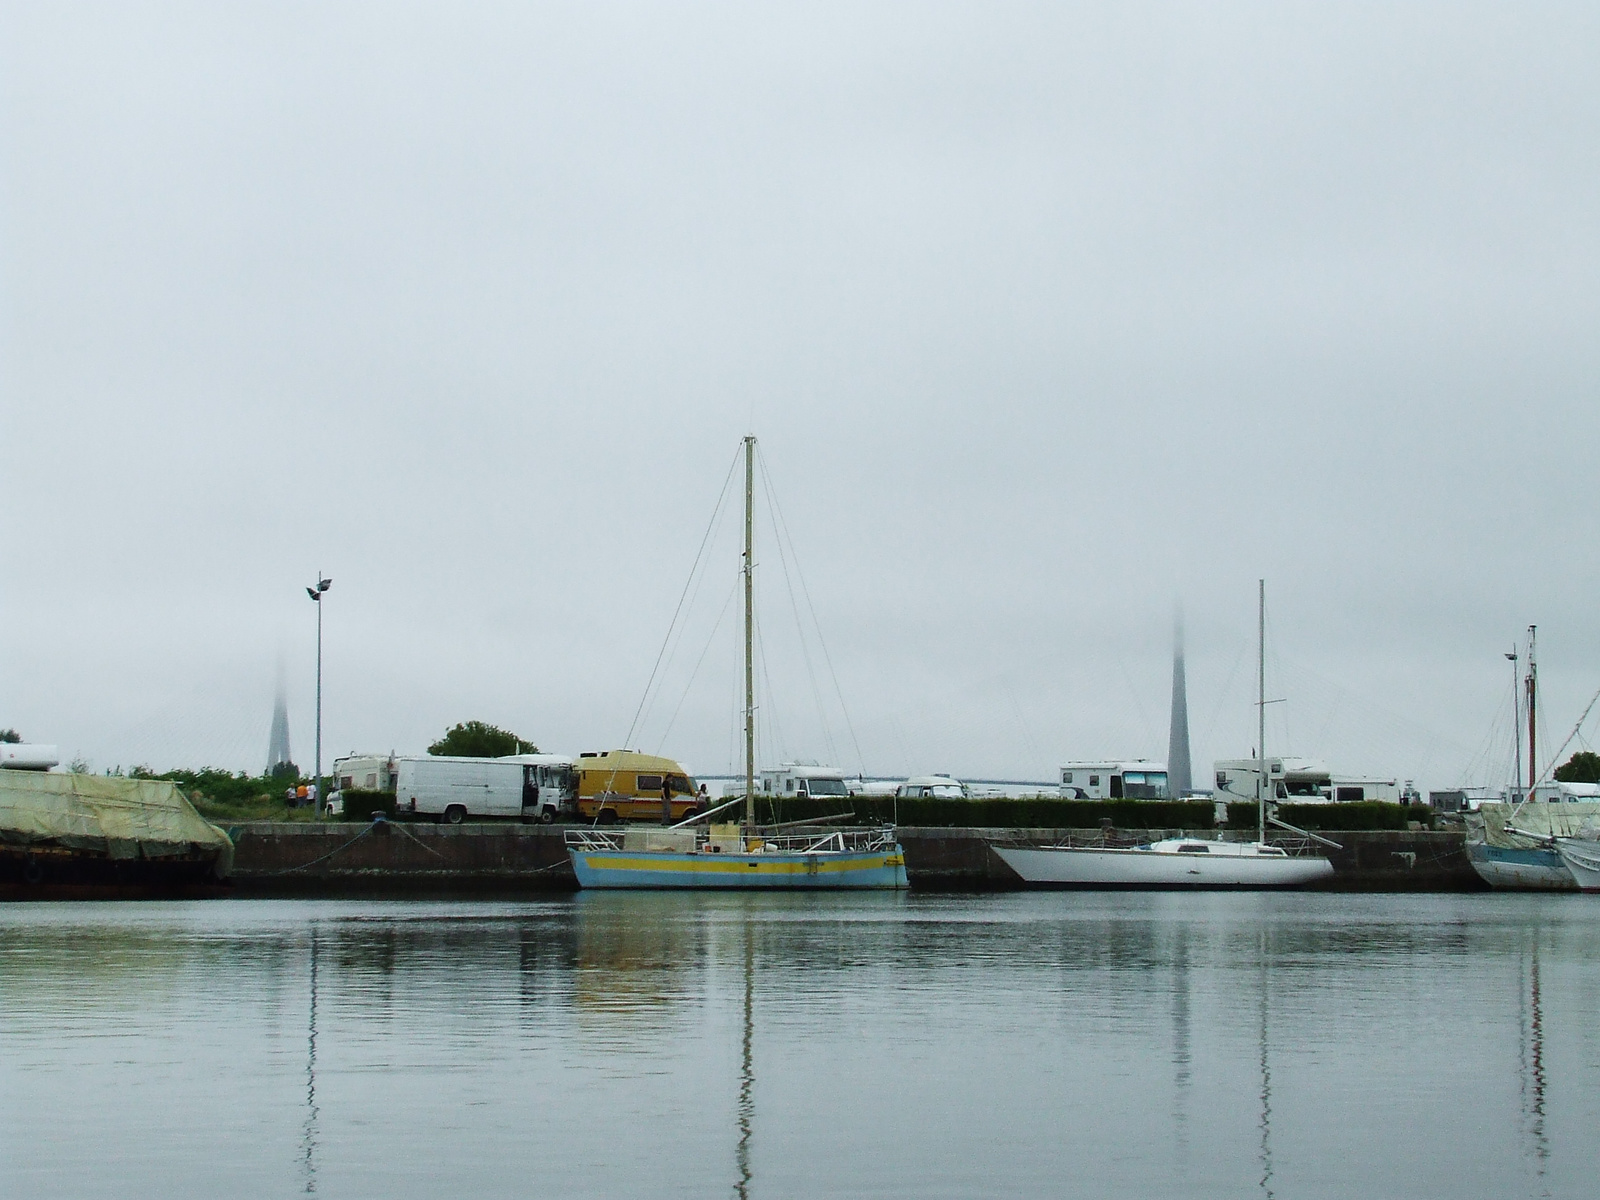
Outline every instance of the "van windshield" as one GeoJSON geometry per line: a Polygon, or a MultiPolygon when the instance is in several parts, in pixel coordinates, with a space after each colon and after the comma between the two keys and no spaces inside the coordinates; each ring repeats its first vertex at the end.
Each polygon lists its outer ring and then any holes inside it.
{"type": "Polygon", "coordinates": [[[810,779],[805,781],[806,787],[810,796],[815,797],[831,796],[836,797],[844,797],[849,794],[843,781],[824,779],[810,779]]]}

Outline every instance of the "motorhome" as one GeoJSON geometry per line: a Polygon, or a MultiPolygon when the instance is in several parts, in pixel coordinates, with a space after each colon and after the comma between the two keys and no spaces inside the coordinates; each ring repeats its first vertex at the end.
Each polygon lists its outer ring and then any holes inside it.
{"type": "Polygon", "coordinates": [[[1166,763],[1144,760],[1128,761],[1077,761],[1063,764],[1060,769],[1059,795],[1065,799],[1095,800],[1110,799],[1140,799],[1165,800],[1171,798],[1166,763]]]}
{"type": "MultiPolygon", "coordinates": [[[[1280,802],[1310,804],[1370,802],[1401,804],[1420,802],[1420,795],[1411,780],[1335,775],[1324,760],[1289,757],[1269,758],[1270,773],[1273,783],[1273,798],[1280,802]]],[[[1214,765],[1217,799],[1235,801],[1256,799],[1256,783],[1259,773],[1257,759],[1218,760],[1214,765]]]]}
{"type": "Polygon", "coordinates": [[[758,785],[760,794],[777,797],[821,798],[845,798],[851,795],[844,770],[812,763],[786,762],[777,767],[761,771],[758,785]]]}
{"type": "Polygon", "coordinates": [[[580,816],[606,825],[621,820],[661,820],[663,805],[663,787],[670,792],[670,820],[679,821],[703,809],[709,801],[697,783],[677,761],[632,750],[611,750],[581,753],[575,764],[578,777],[577,802],[580,816]]]}
{"type": "Polygon", "coordinates": [[[395,758],[396,812],[402,814],[434,817],[444,823],[458,824],[470,817],[502,817],[549,822],[574,813],[577,795],[577,776],[570,758],[551,755],[519,755],[502,758],[479,758],[436,756],[404,756],[395,758]]]}

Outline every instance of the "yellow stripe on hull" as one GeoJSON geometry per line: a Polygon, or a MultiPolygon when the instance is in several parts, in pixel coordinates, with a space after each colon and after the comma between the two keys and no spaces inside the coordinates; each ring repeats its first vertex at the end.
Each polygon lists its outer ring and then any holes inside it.
{"type": "Polygon", "coordinates": [[[848,888],[905,888],[907,884],[903,852],[885,851],[812,854],[697,854],[571,850],[574,869],[583,888],[737,888],[741,887],[848,888]]]}

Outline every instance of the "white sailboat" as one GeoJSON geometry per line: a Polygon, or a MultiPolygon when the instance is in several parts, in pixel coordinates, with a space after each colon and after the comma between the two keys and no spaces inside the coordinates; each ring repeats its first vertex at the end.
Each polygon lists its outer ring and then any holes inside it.
{"type": "MultiPolygon", "coordinates": [[[[1290,854],[1284,847],[1267,843],[1265,836],[1268,820],[1267,805],[1270,776],[1265,750],[1264,643],[1264,583],[1259,584],[1259,738],[1256,783],[1258,806],[1258,837],[1255,842],[1243,843],[1184,838],[1167,839],[1135,847],[1075,846],[1021,847],[992,844],[991,848],[1026,883],[1043,886],[1072,887],[1219,888],[1258,888],[1303,886],[1333,876],[1332,863],[1324,856],[1290,854]]],[[[1336,847],[1335,843],[1297,830],[1303,837],[1336,847]]]]}
{"type": "Polygon", "coordinates": [[[610,889],[900,889],[908,886],[904,857],[893,826],[854,829],[818,827],[815,822],[796,822],[760,830],[755,824],[755,713],[753,647],[753,499],[755,437],[744,438],[745,516],[742,572],[744,596],[745,772],[742,820],[736,824],[701,826],[701,822],[742,802],[737,800],[668,828],[578,829],[565,834],[570,858],[580,887],[610,889]]]}

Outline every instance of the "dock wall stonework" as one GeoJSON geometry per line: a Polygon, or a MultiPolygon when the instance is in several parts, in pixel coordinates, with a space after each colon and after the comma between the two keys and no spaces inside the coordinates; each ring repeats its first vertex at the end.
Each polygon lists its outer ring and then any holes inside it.
{"type": "MultiPolygon", "coordinates": [[[[293,895],[507,893],[573,890],[576,886],[560,826],[484,823],[455,826],[378,822],[367,824],[247,823],[229,829],[236,843],[234,886],[238,895],[293,895]]],[[[1462,832],[1367,831],[1333,834],[1343,849],[1327,851],[1336,871],[1324,890],[1367,891],[1467,891],[1484,887],[1466,859],[1462,832]]],[[[989,847],[990,840],[1047,846],[1073,834],[1081,838],[1099,833],[1085,830],[900,827],[908,874],[913,889],[1012,890],[1022,884],[989,847]]],[[[1121,831],[1122,837],[1173,836],[1179,831],[1121,831]]]]}

